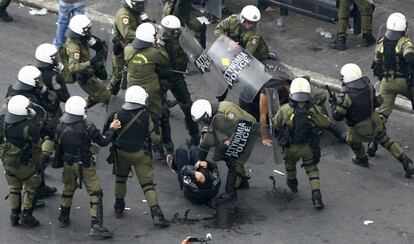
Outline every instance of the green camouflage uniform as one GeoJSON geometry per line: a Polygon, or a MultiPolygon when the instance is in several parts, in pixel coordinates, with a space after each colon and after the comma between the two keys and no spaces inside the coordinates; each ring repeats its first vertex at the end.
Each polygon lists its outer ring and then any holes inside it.
{"type": "Polygon", "coordinates": [[[112,88],[121,85],[117,83],[119,83],[121,78],[121,72],[124,67],[125,63],[124,52],[124,47],[128,44],[132,42],[135,37],[135,32],[138,26],[142,23],[139,18],[132,9],[125,7],[121,7],[118,11],[115,16],[114,24],[114,28],[115,32],[114,37],[112,41],[114,45],[112,52],[112,77],[110,82],[108,85],[108,90],[112,90],[112,88]]]}
{"type": "MultiPolygon", "coordinates": [[[[409,55],[414,55],[414,47],[412,41],[407,37],[403,36],[398,41],[395,47],[395,70],[388,70],[385,64],[388,61],[394,62],[391,60],[387,60],[384,50],[384,38],[380,39],[375,48],[373,63],[373,67],[378,67],[377,71],[374,70],[374,74],[381,80],[380,93],[384,101],[379,108],[378,111],[381,117],[386,121],[392,112],[397,95],[403,95],[410,100],[409,91],[410,88],[413,94],[414,90],[412,86],[409,87],[407,81],[407,73],[406,73],[408,66],[406,59],[409,55]]],[[[410,68],[414,70],[414,67],[410,68]]]]}
{"type": "MultiPolygon", "coordinates": [[[[314,150],[309,143],[305,143],[301,144],[291,144],[287,147],[283,148],[283,158],[286,169],[288,181],[296,180],[296,162],[302,159],[304,168],[308,176],[310,183],[311,190],[316,190],[320,189],[319,169],[314,159],[314,150]]],[[[290,130],[294,128],[295,120],[295,110],[290,103],[287,103],[282,106],[274,117],[273,122],[275,131],[280,132],[285,126],[290,130]]],[[[316,105],[312,105],[308,111],[308,121],[311,127],[326,128],[332,123],[328,116],[324,115],[322,109],[316,105]]],[[[299,103],[298,106],[302,106],[299,103]]]]}
{"type": "Polygon", "coordinates": [[[262,36],[257,30],[257,26],[254,30],[246,30],[240,22],[240,15],[232,15],[227,18],[221,21],[216,27],[214,33],[217,37],[221,35],[226,35],[233,39],[234,41],[238,42],[240,46],[259,60],[263,60],[267,58],[269,53],[269,49],[262,36]]]}
{"type": "Polygon", "coordinates": [[[337,36],[346,36],[346,32],[348,27],[348,21],[350,13],[350,7],[351,3],[357,4],[358,9],[361,14],[361,28],[363,33],[372,33],[372,15],[374,6],[366,0],[339,0],[338,19],[338,27],[337,36]]]}
{"type": "Polygon", "coordinates": [[[233,132],[236,131],[237,124],[237,120],[240,119],[255,123],[257,123],[254,117],[235,104],[227,101],[218,102],[218,106],[215,112],[213,108],[213,121],[217,119],[214,123],[217,128],[212,128],[213,126],[209,125],[203,126],[202,137],[200,143],[200,149],[208,152],[211,147],[215,147],[213,158],[213,161],[218,161],[223,160],[235,166],[236,174],[237,174],[235,188],[239,187],[243,176],[246,176],[244,165],[250,156],[257,137],[256,131],[249,140],[247,145],[245,147],[246,151],[241,154],[239,158],[235,159],[226,157],[225,153],[228,147],[223,142],[222,138],[218,138],[216,131],[225,132],[229,133],[227,140],[231,138],[233,132]],[[214,117],[214,115],[224,115],[222,116],[218,116],[214,117]]]}
{"type": "Polygon", "coordinates": [[[124,54],[128,69],[127,72],[127,77],[128,87],[135,85],[138,85],[144,88],[149,95],[147,108],[150,113],[156,116],[159,121],[162,115],[162,99],[159,79],[156,70],[156,66],[164,66],[169,64],[169,58],[167,53],[164,48],[152,46],[141,50],[135,49],[132,45],[128,45],[125,49],[124,54]]]}
{"type": "Polygon", "coordinates": [[[87,41],[83,40],[80,38],[75,38],[69,37],[64,46],[66,52],[65,57],[61,57],[65,67],[64,74],[66,83],[72,83],[75,81],[77,81],[80,86],[94,101],[107,104],[109,101],[111,94],[101,82],[96,78],[95,73],[95,69],[90,62],[91,58],[90,51],[87,41]],[[82,75],[84,77],[84,81],[76,80],[76,76],[82,75]]]}

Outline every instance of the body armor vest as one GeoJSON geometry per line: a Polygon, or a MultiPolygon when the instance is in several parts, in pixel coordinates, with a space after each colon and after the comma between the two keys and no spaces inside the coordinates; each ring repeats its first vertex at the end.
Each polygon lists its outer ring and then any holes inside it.
{"type": "Polygon", "coordinates": [[[69,124],[63,123],[59,124],[56,130],[56,138],[60,138],[60,145],[64,153],[64,157],[63,157],[65,161],[70,161],[70,163],[81,161],[85,163],[90,162],[91,156],[90,150],[91,140],[88,133],[85,121],[81,119],[81,121],[69,124]]]}
{"type": "Polygon", "coordinates": [[[290,129],[290,132],[291,144],[299,144],[308,143],[310,139],[311,135],[311,126],[308,120],[308,115],[309,105],[307,104],[301,108],[297,103],[293,103],[294,111],[294,119],[293,128],[290,129]]]}
{"type": "Polygon", "coordinates": [[[146,142],[150,136],[148,130],[149,120],[150,118],[148,112],[144,111],[141,111],[141,109],[130,111],[122,109],[118,114],[118,118],[121,122],[122,125],[127,125],[133,118],[137,113],[141,113],[132,125],[128,129],[128,130],[121,135],[121,137],[116,139],[117,148],[126,151],[131,152],[135,152],[143,149],[146,142]]]}
{"type": "Polygon", "coordinates": [[[370,117],[374,109],[375,105],[373,89],[367,81],[367,77],[360,78],[361,79],[345,84],[346,91],[348,95],[351,100],[351,106],[348,110],[346,117],[346,121],[349,126],[353,126],[360,122],[361,122],[370,117]]]}
{"type": "Polygon", "coordinates": [[[26,146],[27,144],[28,138],[25,138],[24,131],[26,127],[30,127],[30,121],[26,120],[13,124],[6,124],[5,134],[6,140],[6,141],[11,143],[17,147],[22,148],[26,146]]]}

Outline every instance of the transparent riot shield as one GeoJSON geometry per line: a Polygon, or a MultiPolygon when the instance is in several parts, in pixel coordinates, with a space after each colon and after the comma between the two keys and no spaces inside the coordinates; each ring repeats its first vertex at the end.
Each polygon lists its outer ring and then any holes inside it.
{"type": "Polygon", "coordinates": [[[205,4],[192,4],[193,8],[194,8],[200,11],[209,13],[210,14],[215,16],[219,19],[223,18],[222,17],[222,0],[205,0],[205,4]]]}
{"type": "Polygon", "coordinates": [[[228,89],[244,101],[250,103],[266,82],[272,78],[272,75],[267,73],[263,64],[242,48],[235,42],[227,36],[221,35],[223,36],[218,37],[209,49],[207,53],[208,56],[221,72],[223,79],[215,80],[207,80],[208,83],[220,83],[225,82],[225,84],[215,84],[220,87],[227,86],[228,89]]]}
{"type": "Polygon", "coordinates": [[[151,21],[155,21],[155,23],[160,24],[161,21],[163,16],[163,9],[164,7],[162,2],[160,1],[162,0],[147,0],[146,7],[146,12],[148,16],[148,17],[151,21]]]}
{"type": "Polygon", "coordinates": [[[203,77],[207,82],[207,83],[217,96],[221,96],[227,89],[227,85],[220,70],[218,69],[206,52],[201,46],[195,37],[193,32],[189,28],[185,28],[179,38],[180,44],[183,49],[186,53],[189,58],[190,62],[194,63],[197,68],[201,73],[203,77]]]}
{"type": "Polygon", "coordinates": [[[242,157],[245,157],[246,161],[249,156],[257,139],[260,126],[257,122],[245,120],[239,118],[235,118],[228,115],[219,114],[214,116],[210,125],[210,132],[214,135],[216,143],[216,148],[215,153],[220,153],[219,157],[223,158],[227,158],[236,160],[242,157]]]}
{"type": "Polygon", "coordinates": [[[107,109],[107,113],[106,118],[107,118],[112,114],[120,110],[121,109],[125,99],[125,91],[121,89],[117,96],[111,96],[109,101],[107,109]]]}
{"type": "Polygon", "coordinates": [[[276,164],[280,164],[284,161],[281,154],[282,150],[279,145],[276,137],[274,132],[273,121],[274,116],[276,115],[280,107],[279,106],[279,98],[277,90],[274,88],[267,88],[265,89],[268,114],[268,119],[269,123],[268,134],[272,141],[273,154],[274,158],[276,164]]]}

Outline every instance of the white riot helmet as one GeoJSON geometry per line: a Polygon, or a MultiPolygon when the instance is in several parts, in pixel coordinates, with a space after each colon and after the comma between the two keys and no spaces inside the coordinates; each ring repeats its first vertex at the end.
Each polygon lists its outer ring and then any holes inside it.
{"type": "Polygon", "coordinates": [[[37,67],[30,65],[21,68],[18,74],[18,82],[21,89],[19,89],[19,87],[13,87],[18,89],[16,90],[20,90],[23,89],[24,90],[28,88],[32,88],[38,86],[41,80],[41,72],[37,67]],[[21,84],[19,84],[19,83],[23,83],[21,84]]]}
{"type": "Polygon", "coordinates": [[[45,68],[49,66],[49,65],[53,65],[58,72],[61,72],[63,69],[63,64],[57,61],[57,52],[58,52],[57,48],[53,45],[49,43],[44,43],[40,45],[39,45],[36,50],[35,52],[35,56],[37,63],[36,67],[41,68],[45,68]]]}
{"type": "Polygon", "coordinates": [[[162,37],[168,39],[173,38],[178,37],[181,31],[181,24],[180,19],[173,15],[166,15],[161,21],[161,25],[163,28],[163,32],[162,37]]]}
{"type": "Polygon", "coordinates": [[[142,107],[146,105],[146,101],[148,97],[148,93],[140,86],[135,85],[130,87],[126,90],[125,97],[125,102],[122,107],[123,109],[128,110],[134,110],[142,107]]]}
{"type": "Polygon", "coordinates": [[[23,120],[34,110],[29,109],[30,104],[30,100],[29,99],[22,95],[18,95],[11,97],[12,98],[8,101],[7,108],[7,112],[5,116],[5,122],[10,124],[15,123],[16,123],[23,120]]]}
{"type": "Polygon", "coordinates": [[[291,99],[298,102],[304,102],[309,100],[310,98],[311,87],[310,86],[309,81],[304,78],[300,77],[301,78],[295,78],[292,82],[290,86],[291,99]]]}
{"type": "Polygon", "coordinates": [[[64,123],[73,123],[82,120],[86,115],[86,107],[87,103],[85,99],[79,96],[72,96],[66,101],[65,106],[65,112],[61,119],[64,123]]]}
{"type": "Polygon", "coordinates": [[[134,40],[132,44],[134,48],[139,49],[145,48],[151,46],[155,41],[156,34],[156,30],[154,25],[150,23],[142,23],[137,27],[136,31],[136,35],[134,40]]]}
{"type": "Polygon", "coordinates": [[[403,36],[407,28],[407,20],[405,16],[401,13],[393,13],[388,17],[386,25],[387,29],[385,36],[390,40],[396,40],[403,36]]]}
{"type": "Polygon", "coordinates": [[[204,99],[199,99],[194,102],[193,103],[191,107],[191,113],[192,119],[196,122],[197,122],[207,117],[210,118],[212,117],[212,106],[210,102],[208,100],[204,99]]]}
{"type": "Polygon", "coordinates": [[[90,18],[83,14],[79,14],[72,17],[69,23],[69,29],[75,33],[81,36],[84,36],[90,34],[90,30],[92,26],[92,22],[91,22],[90,18]]]}
{"type": "Polygon", "coordinates": [[[345,64],[341,69],[340,73],[343,78],[343,82],[346,83],[347,83],[360,79],[362,76],[362,72],[359,66],[353,63],[347,63],[349,64],[345,64]]]}
{"type": "Polygon", "coordinates": [[[240,14],[241,23],[245,23],[243,22],[247,20],[247,21],[255,23],[260,21],[261,17],[261,15],[260,11],[256,6],[252,5],[246,5],[242,10],[240,14]]]}

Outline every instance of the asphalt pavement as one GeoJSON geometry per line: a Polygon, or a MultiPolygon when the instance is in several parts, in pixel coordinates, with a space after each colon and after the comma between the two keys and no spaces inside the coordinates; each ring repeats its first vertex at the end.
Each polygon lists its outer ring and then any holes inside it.
{"type": "MultiPolygon", "coordinates": [[[[353,165],[351,161],[352,152],[349,146],[340,143],[327,133],[322,140],[322,157],[320,165],[322,193],[325,206],[324,211],[316,211],[312,205],[308,181],[305,173],[298,162],[299,194],[289,193],[284,177],[274,171],[286,172],[283,166],[274,164],[270,150],[257,143],[253,153],[246,166],[251,177],[251,189],[239,190],[239,200],[231,207],[217,216],[215,210],[205,205],[194,205],[184,199],[175,175],[161,162],[155,162],[155,175],[161,208],[168,219],[172,220],[172,226],[166,230],[153,227],[149,211],[136,178],[128,180],[127,210],[123,219],[116,219],[113,211],[115,178],[112,174],[112,168],[104,161],[109,151],[103,147],[97,157],[98,174],[104,190],[104,205],[105,225],[114,232],[114,238],[103,242],[110,243],[178,243],[188,235],[201,236],[211,232],[213,239],[212,243],[367,243],[414,243],[414,209],[413,203],[414,179],[405,179],[401,165],[385,150],[381,148],[368,169],[353,165]],[[268,176],[272,176],[277,180],[275,190],[268,176]],[[186,218],[184,213],[191,209],[186,218]]],[[[59,194],[47,200],[48,206],[34,212],[42,225],[34,229],[26,229],[10,226],[9,218],[10,208],[8,202],[4,200],[0,206],[0,243],[97,243],[87,235],[90,222],[88,197],[84,189],[75,193],[71,216],[71,226],[65,229],[58,227],[59,194]]],[[[56,15],[33,16],[28,13],[29,9],[12,3],[9,11],[17,20],[11,23],[0,23],[0,72],[1,76],[0,95],[4,97],[8,85],[15,81],[19,68],[32,62],[35,48],[43,42],[51,42],[54,36],[56,15]]],[[[334,64],[341,65],[357,57],[368,61],[370,52],[359,46],[347,52],[336,52],[326,49],[326,40],[313,30],[319,27],[334,30],[335,26],[292,14],[286,18],[286,32],[279,35],[286,35],[284,41],[278,39],[271,43],[271,47],[288,46],[289,41],[295,44],[289,49],[279,48],[282,58],[290,64],[310,70],[326,70],[325,75],[336,75],[334,64]],[[304,19],[303,25],[290,23],[291,19],[304,19]],[[315,52],[307,48],[320,45],[324,50],[315,52]],[[338,55],[342,63],[333,61],[333,57],[338,55]],[[310,36],[303,38],[303,32],[310,36]]],[[[409,155],[414,157],[412,142],[412,115],[394,111],[388,125],[389,135],[401,143],[409,155]]],[[[171,123],[173,130],[173,139],[176,147],[185,146],[186,132],[181,111],[176,107],[172,109],[171,123]]],[[[201,97],[212,99],[213,95],[203,79],[198,75],[187,77],[193,99],[201,97]]],[[[88,111],[88,118],[102,128],[106,114],[104,107],[98,105],[88,111]]],[[[62,191],[61,170],[47,169],[47,183],[58,187],[58,193],[62,191]]],[[[98,11],[115,14],[118,0],[111,0],[98,11]]],[[[108,25],[98,23],[93,27],[99,36],[107,36],[108,25]]],[[[6,197],[8,190],[5,178],[0,178],[0,197],[6,197]]],[[[263,23],[269,28],[265,35],[271,35],[275,27],[274,20],[263,23]]],[[[73,95],[84,94],[77,85],[68,85],[73,95]]],[[[226,176],[225,163],[219,163],[222,179],[226,176]]],[[[265,17],[273,20],[277,13],[265,17]]],[[[90,7],[98,1],[89,1],[90,7]]],[[[234,4],[235,9],[242,7],[234,4]]],[[[362,68],[368,72],[368,67],[362,68]]]]}

